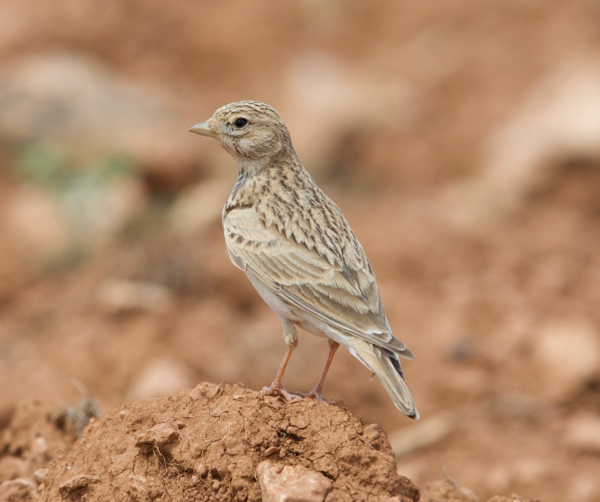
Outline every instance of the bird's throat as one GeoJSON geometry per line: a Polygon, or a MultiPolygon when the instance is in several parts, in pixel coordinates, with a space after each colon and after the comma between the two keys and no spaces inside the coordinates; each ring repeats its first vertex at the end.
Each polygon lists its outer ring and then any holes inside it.
{"type": "Polygon", "coordinates": [[[239,178],[243,178],[248,179],[253,177],[263,170],[268,166],[271,161],[271,157],[265,157],[258,159],[244,159],[240,158],[236,159],[237,168],[239,178]]]}

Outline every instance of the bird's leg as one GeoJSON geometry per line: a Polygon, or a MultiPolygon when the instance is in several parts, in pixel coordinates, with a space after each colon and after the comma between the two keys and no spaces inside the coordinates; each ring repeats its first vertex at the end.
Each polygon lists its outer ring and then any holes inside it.
{"type": "Polygon", "coordinates": [[[316,386],[314,387],[312,391],[307,394],[302,394],[303,397],[310,397],[314,398],[319,401],[325,401],[325,398],[323,396],[322,391],[324,383],[326,377],[330,366],[333,360],[335,354],[340,344],[329,339],[329,344],[330,348],[328,357],[320,379],[316,386]]]}
{"type": "Polygon", "coordinates": [[[294,324],[291,322],[286,320],[282,320],[284,330],[283,337],[287,345],[287,350],[274,379],[271,385],[262,389],[262,393],[266,395],[279,394],[288,400],[300,397],[302,396],[291,393],[284,388],[282,384],[282,378],[290,358],[293,352],[298,345],[297,334],[294,324]]]}

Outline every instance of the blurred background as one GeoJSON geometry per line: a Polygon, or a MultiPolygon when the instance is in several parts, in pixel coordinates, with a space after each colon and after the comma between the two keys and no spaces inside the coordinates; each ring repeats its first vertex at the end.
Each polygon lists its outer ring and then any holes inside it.
{"type": "MultiPolygon", "coordinates": [[[[75,403],[82,398],[76,380],[108,410],[133,400],[162,395],[203,380],[241,382],[257,390],[271,382],[285,349],[280,323],[226,256],[219,212],[237,176],[231,157],[214,142],[186,131],[228,102],[249,98],[268,102],[284,116],[303,164],[343,210],[370,257],[393,330],[418,356],[403,366],[423,420],[413,423],[398,413],[377,380],[345,351],[339,351],[325,386],[326,395],[343,399],[351,411],[385,428],[396,451],[400,471],[421,485],[448,475],[482,497],[513,492],[547,501],[600,501],[600,31],[600,2],[588,0],[423,1],[419,2],[310,0],[287,2],[106,0],[102,2],[1,0],[0,13],[0,428],[7,424],[18,400],[40,398],[75,403]]],[[[325,341],[303,334],[283,381],[289,388],[308,392],[317,380],[328,353],[325,341]]]]}

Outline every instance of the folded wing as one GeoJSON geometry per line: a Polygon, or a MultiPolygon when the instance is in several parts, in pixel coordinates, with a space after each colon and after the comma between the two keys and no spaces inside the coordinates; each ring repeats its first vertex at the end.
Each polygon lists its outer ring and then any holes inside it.
{"type": "Polygon", "coordinates": [[[223,218],[227,249],[234,264],[242,270],[249,271],[270,289],[278,294],[282,299],[347,334],[358,337],[375,345],[409,358],[415,357],[402,342],[393,337],[386,318],[375,279],[363,250],[358,241],[344,243],[345,247],[352,246],[352,259],[345,259],[344,254],[326,247],[321,243],[297,237],[293,231],[289,232],[265,224],[265,220],[251,207],[231,209],[223,218]]]}

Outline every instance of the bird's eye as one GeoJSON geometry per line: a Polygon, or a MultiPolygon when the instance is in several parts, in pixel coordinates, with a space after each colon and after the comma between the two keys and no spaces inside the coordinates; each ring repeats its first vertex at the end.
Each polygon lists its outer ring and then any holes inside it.
{"type": "Polygon", "coordinates": [[[244,118],[240,117],[241,118],[236,119],[234,123],[237,128],[241,128],[248,124],[248,120],[244,118]]]}

